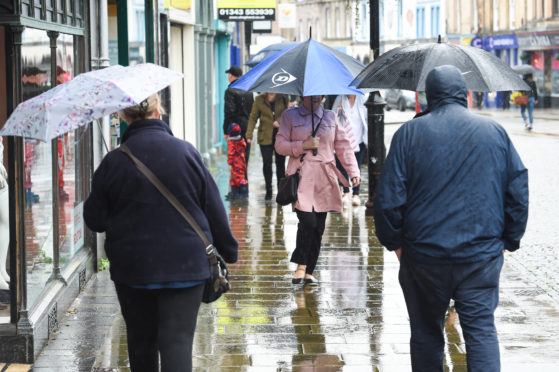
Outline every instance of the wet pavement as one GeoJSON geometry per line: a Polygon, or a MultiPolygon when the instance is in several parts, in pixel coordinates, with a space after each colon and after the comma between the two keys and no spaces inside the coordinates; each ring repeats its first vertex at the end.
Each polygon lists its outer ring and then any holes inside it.
{"type": "MultiPolygon", "coordinates": [[[[295,246],[297,219],[290,207],[281,207],[265,201],[259,149],[254,145],[249,166],[250,198],[246,201],[226,202],[232,228],[240,243],[239,262],[230,266],[233,289],[217,302],[200,308],[193,357],[194,371],[411,371],[409,356],[409,324],[404,301],[397,278],[399,264],[394,254],[383,250],[375,236],[373,219],[365,216],[365,207],[351,207],[338,214],[329,214],[320,259],[315,273],[321,284],[315,288],[292,285],[290,280],[296,266],[288,261],[295,246]]],[[[557,253],[549,252],[549,258],[555,265],[542,264],[542,255],[535,256],[533,251],[540,245],[555,247],[559,241],[550,221],[542,225],[538,221],[555,212],[558,207],[544,204],[543,199],[553,190],[551,185],[540,189],[541,195],[532,199],[531,219],[534,215],[536,226],[529,223],[529,230],[520,251],[514,254],[507,253],[501,279],[500,305],[495,315],[501,348],[502,371],[513,372],[534,369],[540,372],[557,372],[559,368],[559,300],[531,268],[530,262],[536,262],[548,272],[548,278],[558,278],[557,253]]],[[[66,318],[33,367],[33,371],[128,371],[125,329],[112,284],[105,271],[95,276],[71,307],[66,318]]],[[[540,156],[556,156],[551,165],[557,175],[558,138],[524,133],[513,118],[503,117],[507,129],[529,168],[539,162],[541,167],[551,164],[540,156]]],[[[466,372],[465,349],[457,314],[450,307],[447,319],[445,361],[447,371],[466,372]]],[[[223,196],[227,191],[229,172],[223,157],[212,169],[223,196]]],[[[387,115],[387,122],[397,123],[412,112],[387,115]]],[[[398,124],[386,126],[387,145],[398,124]]],[[[540,171],[530,183],[549,181],[540,171]]],[[[559,122],[548,122],[550,134],[559,127],[559,122]]],[[[365,203],[367,186],[365,182],[361,197],[365,203]]],[[[362,178],[367,179],[365,167],[362,178]]]]}

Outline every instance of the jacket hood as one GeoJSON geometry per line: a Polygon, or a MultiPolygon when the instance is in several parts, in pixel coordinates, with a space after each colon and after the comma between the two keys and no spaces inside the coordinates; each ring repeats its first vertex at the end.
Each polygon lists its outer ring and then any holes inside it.
{"type": "Polygon", "coordinates": [[[432,111],[444,105],[454,103],[467,107],[467,100],[468,92],[465,81],[459,69],[450,65],[445,65],[434,68],[427,76],[425,85],[426,87],[426,93],[428,104],[428,110],[432,111]]]}

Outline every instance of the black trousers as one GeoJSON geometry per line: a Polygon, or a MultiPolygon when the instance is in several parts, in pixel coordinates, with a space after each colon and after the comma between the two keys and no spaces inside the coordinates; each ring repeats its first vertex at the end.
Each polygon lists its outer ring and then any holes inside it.
{"type": "Polygon", "coordinates": [[[299,220],[296,241],[296,247],[291,256],[291,262],[301,265],[306,265],[306,274],[312,274],[316,266],[320,251],[322,236],[325,229],[325,221],[327,216],[327,212],[304,212],[299,210],[295,210],[299,220]]]}
{"type": "Polygon", "coordinates": [[[266,190],[272,190],[272,179],[273,175],[272,164],[272,158],[275,157],[276,173],[277,184],[279,185],[279,180],[285,176],[285,156],[279,155],[274,149],[274,145],[260,145],[260,148],[263,161],[263,173],[265,180],[266,186],[266,190]]]}
{"type": "Polygon", "coordinates": [[[196,324],[197,316],[202,297],[203,285],[188,288],[168,289],[138,289],[114,283],[115,285],[123,316],[126,324],[129,359],[132,372],[159,372],[159,354],[161,358],[161,372],[190,372],[192,368],[192,346],[196,324]]]}

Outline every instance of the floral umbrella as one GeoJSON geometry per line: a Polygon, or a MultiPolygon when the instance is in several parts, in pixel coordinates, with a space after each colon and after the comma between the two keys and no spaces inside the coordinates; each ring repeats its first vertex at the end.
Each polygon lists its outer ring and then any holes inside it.
{"type": "Polygon", "coordinates": [[[45,142],[71,131],[92,121],[128,107],[138,104],[151,95],[163,89],[176,80],[182,78],[182,74],[154,64],[148,63],[125,67],[118,65],[82,74],[71,80],[19,104],[1,130],[0,135],[9,135],[37,139],[45,142]]]}

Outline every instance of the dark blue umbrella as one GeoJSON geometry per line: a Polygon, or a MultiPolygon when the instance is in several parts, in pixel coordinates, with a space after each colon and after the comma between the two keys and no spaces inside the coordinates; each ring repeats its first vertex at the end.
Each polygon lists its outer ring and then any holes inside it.
{"type": "Polygon", "coordinates": [[[280,51],[264,60],[251,70],[236,81],[231,87],[249,91],[278,93],[302,96],[356,94],[363,94],[360,90],[348,86],[365,66],[360,62],[347,54],[310,39],[304,42],[297,43],[293,46],[280,51]]]}
{"type": "Polygon", "coordinates": [[[256,54],[249,59],[245,64],[251,68],[254,67],[265,59],[280,51],[294,46],[299,43],[293,42],[282,42],[278,43],[272,44],[266,47],[261,50],[256,54]]]}

